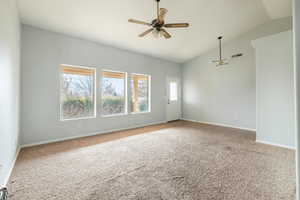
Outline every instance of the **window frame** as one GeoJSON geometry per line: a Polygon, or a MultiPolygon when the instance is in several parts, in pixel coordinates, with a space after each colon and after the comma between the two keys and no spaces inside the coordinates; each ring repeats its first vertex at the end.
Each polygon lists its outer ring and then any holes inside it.
{"type": "Polygon", "coordinates": [[[100,115],[102,118],[119,117],[128,115],[129,114],[128,109],[128,73],[123,71],[112,70],[106,69],[101,69],[101,73],[99,81],[99,89],[100,95],[99,93],[100,99],[98,102],[99,104],[99,109],[100,115]],[[124,98],[125,102],[124,104],[125,108],[125,112],[123,113],[116,114],[104,115],[102,111],[103,111],[102,106],[103,95],[103,91],[102,84],[104,76],[103,77],[103,72],[121,73],[122,73],[125,75],[124,78],[124,89],[125,87],[124,94],[125,92],[124,98]]]}
{"type": "Polygon", "coordinates": [[[66,121],[72,121],[89,119],[93,119],[97,118],[97,78],[97,68],[95,67],[89,67],[77,65],[64,64],[60,64],[59,67],[59,77],[60,81],[59,88],[59,120],[63,122],[66,121]],[[94,110],[93,116],[83,117],[74,118],[70,119],[64,119],[63,116],[62,99],[61,90],[63,83],[63,74],[61,70],[61,67],[68,67],[86,69],[93,70],[94,74],[93,72],[93,105],[94,107],[93,112],[94,110]]]}
{"type": "MultiPolygon", "coordinates": [[[[130,114],[135,115],[140,114],[144,114],[151,113],[151,75],[138,73],[131,73],[130,75],[136,75],[147,76],[148,78],[148,109],[147,111],[137,112],[132,112],[130,109],[130,114]]],[[[132,88],[133,90],[131,83],[132,77],[130,76],[130,103],[132,106],[132,88]]]]}

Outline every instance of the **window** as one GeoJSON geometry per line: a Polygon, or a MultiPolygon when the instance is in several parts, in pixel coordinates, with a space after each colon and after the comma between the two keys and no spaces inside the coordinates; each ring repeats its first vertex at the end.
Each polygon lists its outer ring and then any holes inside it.
{"type": "Polygon", "coordinates": [[[169,93],[170,91],[170,101],[177,101],[178,99],[178,93],[177,82],[170,82],[170,83],[169,87],[170,85],[169,91],[170,89],[169,93]]]}
{"type": "Polygon", "coordinates": [[[126,90],[126,82],[127,78],[126,73],[121,72],[103,71],[102,74],[102,115],[112,115],[125,114],[127,113],[126,90]]]}
{"type": "Polygon", "coordinates": [[[60,96],[61,115],[61,119],[64,120],[83,118],[95,117],[95,85],[94,87],[95,79],[95,69],[82,67],[78,67],[62,65],[60,69],[61,75],[61,92],[60,96]]]}
{"type": "Polygon", "coordinates": [[[150,76],[145,75],[133,74],[131,76],[131,90],[132,95],[131,104],[131,110],[133,113],[148,112],[150,111],[150,83],[151,79],[150,76]]]}

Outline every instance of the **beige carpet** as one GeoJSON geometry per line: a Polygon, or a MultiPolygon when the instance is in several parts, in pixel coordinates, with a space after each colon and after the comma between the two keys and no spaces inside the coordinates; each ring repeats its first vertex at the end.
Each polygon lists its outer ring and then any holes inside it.
{"type": "Polygon", "coordinates": [[[52,200],[56,199],[63,200],[294,200],[295,194],[295,178],[294,151],[255,143],[255,135],[251,132],[180,121],[171,124],[149,127],[99,136],[91,137],[64,142],[23,149],[21,152],[9,183],[9,200],[52,200]]]}

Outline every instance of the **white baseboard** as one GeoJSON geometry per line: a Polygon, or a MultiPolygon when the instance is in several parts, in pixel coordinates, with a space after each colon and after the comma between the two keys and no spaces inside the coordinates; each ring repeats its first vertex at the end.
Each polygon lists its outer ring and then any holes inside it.
{"type": "Polygon", "coordinates": [[[296,148],[291,146],[283,145],[276,143],[264,141],[258,140],[256,140],[256,143],[267,144],[265,145],[270,145],[283,148],[294,150],[296,150],[296,148]]]}
{"type": "Polygon", "coordinates": [[[181,118],[181,120],[190,121],[190,122],[194,122],[198,123],[211,125],[224,127],[231,128],[239,129],[249,131],[256,132],[256,129],[247,128],[243,127],[236,126],[224,124],[211,122],[207,122],[194,120],[191,119],[181,118]]]}
{"type": "Polygon", "coordinates": [[[38,142],[34,143],[26,144],[21,145],[21,148],[37,146],[38,145],[47,144],[56,142],[60,142],[69,140],[76,139],[84,137],[94,136],[104,134],[106,134],[119,131],[124,131],[132,129],[145,127],[148,126],[162,124],[167,122],[165,121],[161,121],[157,122],[151,123],[127,127],[126,128],[114,129],[102,131],[100,131],[92,133],[83,134],[75,136],[62,138],[50,140],[38,142]]]}
{"type": "Polygon", "coordinates": [[[14,168],[16,161],[20,152],[22,148],[35,146],[43,144],[47,144],[50,143],[63,141],[80,138],[84,137],[93,136],[97,135],[110,133],[119,131],[123,131],[132,129],[145,127],[148,126],[162,124],[167,122],[165,121],[160,121],[158,122],[145,124],[118,129],[113,129],[105,131],[101,131],[93,133],[88,134],[84,134],[77,136],[69,137],[58,139],[51,140],[35,143],[22,145],[18,147],[15,157],[13,161],[9,167],[7,175],[5,176],[3,182],[1,183],[0,181],[0,186],[2,187],[6,187],[7,184],[14,168]]]}
{"type": "Polygon", "coordinates": [[[13,170],[17,159],[20,151],[21,149],[21,147],[18,147],[16,153],[15,157],[14,159],[10,165],[7,173],[5,177],[4,178],[2,185],[0,185],[2,187],[7,187],[5,186],[9,183],[8,182],[13,170]]]}

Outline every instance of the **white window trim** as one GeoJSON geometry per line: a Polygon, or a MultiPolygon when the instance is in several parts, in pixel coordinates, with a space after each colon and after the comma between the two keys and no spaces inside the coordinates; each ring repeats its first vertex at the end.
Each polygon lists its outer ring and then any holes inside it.
{"type": "Polygon", "coordinates": [[[101,115],[102,118],[106,118],[119,117],[128,116],[128,113],[124,114],[126,113],[120,113],[122,114],[118,114],[106,115],[101,115]]]}
{"type": "Polygon", "coordinates": [[[110,70],[106,69],[102,69],[101,72],[113,72],[118,73],[122,73],[126,76],[124,77],[125,91],[125,97],[124,95],[125,101],[125,111],[124,113],[112,114],[106,115],[102,114],[102,98],[103,94],[102,89],[102,82],[103,78],[102,73],[101,73],[101,77],[100,81],[101,83],[100,88],[100,116],[103,118],[117,117],[124,116],[128,115],[128,73],[123,71],[110,70]]]}
{"type": "Polygon", "coordinates": [[[97,74],[97,69],[94,67],[89,67],[76,65],[64,64],[60,64],[59,67],[59,75],[60,79],[59,90],[59,121],[63,121],[61,122],[68,121],[84,120],[89,119],[95,119],[97,116],[97,101],[96,103],[97,97],[97,74]],[[63,82],[62,74],[60,70],[61,65],[62,66],[67,66],[76,68],[80,68],[94,70],[94,81],[93,85],[94,89],[94,115],[92,116],[83,117],[68,119],[64,119],[63,116],[62,112],[61,95],[61,89],[63,82]]]}
{"type": "MultiPolygon", "coordinates": [[[[133,115],[142,114],[146,114],[151,113],[151,75],[145,74],[135,73],[131,73],[131,75],[138,75],[147,76],[148,78],[148,109],[147,111],[139,112],[131,112],[129,113],[133,115]]],[[[131,83],[130,85],[131,93],[132,94],[132,92],[131,83]]],[[[130,98],[131,102],[132,103],[132,95],[131,94],[131,96],[130,98]]],[[[130,76],[130,80],[131,82],[131,78],[130,76]]]]}

